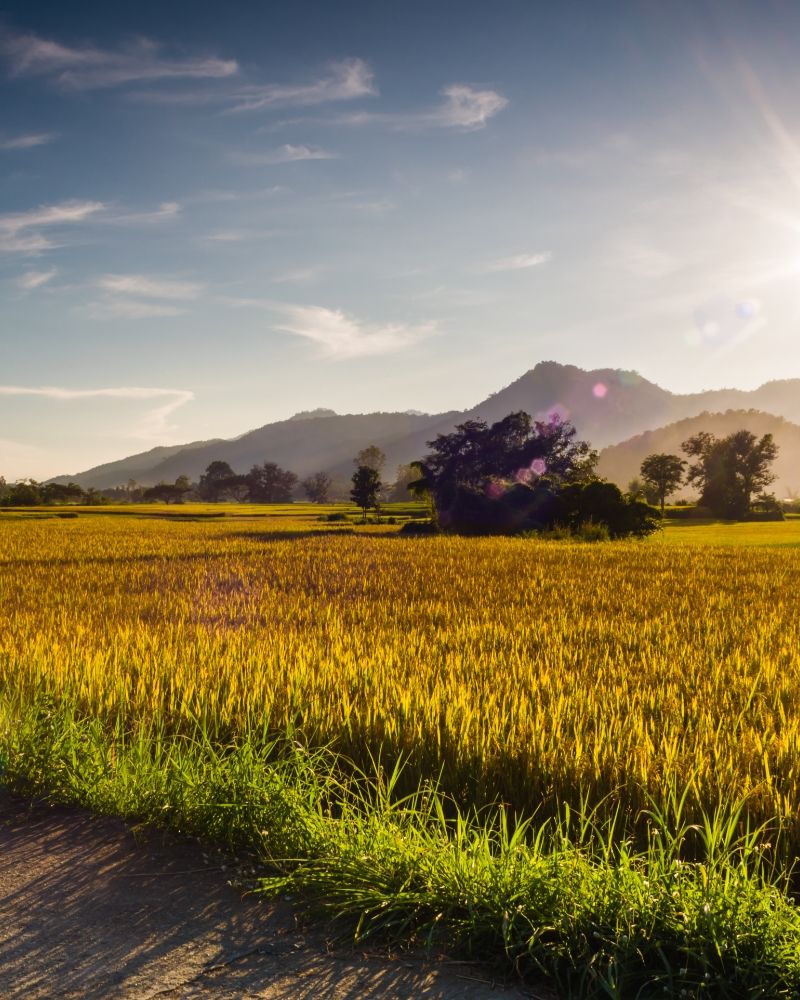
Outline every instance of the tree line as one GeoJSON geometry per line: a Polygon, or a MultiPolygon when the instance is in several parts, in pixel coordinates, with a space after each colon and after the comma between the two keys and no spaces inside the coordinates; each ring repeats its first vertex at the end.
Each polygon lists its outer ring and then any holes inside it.
{"type": "Polygon", "coordinates": [[[142,486],[132,479],[122,486],[100,490],[93,488],[85,489],[76,483],[43,483],[30,479],[8,483],[0,476],[0,506],[15,507],[50,505],[98,505],[110,503],[153,503],[181,504],[188,501],[272,504],[289,503],[302,497],[314,504],[324,504],[337,499],[352,499],[352,489],[358,489],[359,505],[368,510],[385,500],[408,500],[407,483],[414,477],[409,465],[398,466],[395,482],[388,484],[380,480],[387,456],[375,445],[370,445],[359,452],[353,460],[359,482],[335,481],[328,473],[321,471],[303,478],[273,462],[255,463],[247,474],[236,473],[227,461],[213,460],[195,483],[187,475],[180,475],[172,482],[163,481],[149,487],[142,486]]]}
{"type": "Polygon", "coordinates": [[[775,479],[771,466],[778,454],[778,448],[769,432],[760,438],[745,429],[720,438],[708,432],[701,432],[686,440],[681,447],[687,459],[674,454],[658,453],[647,456],[640,466],[640,478],[629,483],[629,492],[644,495],[647,500],[659,504],[663,515],[666,500],[685,485],[699,491],[699,504],[716,517],[733,520],[745,519],[755,510],[779,512],[780,506],[774,495],[765,492],[775,479]]]}
{"type": "MultiPolygon", "coordinates": [[[[779,452],[771,434],[759,438],[745,429],[720,438],[703,431],[681,445],[686,458],[666,453],[650,454],[641,464],[639,477],[630,483],[627,492],[595,475],[597,454],[586,441],[579,440],[572,423],[555,418],[539,422],[520,410],[490,425],[482,421],[468,421],[427,443],[431,450],[423,459],[398,468],[395,483],[390,487],[380,480],[387,456],[375,444],[362,449],[354,459],[355,470],[350,480],[349,499],[361,509],[364,519],[386,499],[403,500],[410,494],[427,503],[434,528],[469,533],[565,529],[576,533],[598,524],[612,537],[649,534],[661,521],[653,505],[660,505],[662,518],[667,500],[684,484],[699,490],[701,505],[717,518],[744,519],[756,510],[781,512],[776,498],[765,491],[775,478],[770,466],[779,452]]],[[[76,484],[40,483],[28,479],[9,485],[0,476],[0,506],[83,504],[94,505],[116,501],[182,503],[188,500],[269,504],[293,502],[300,488],[309,502],[323,504],[333,499],[333,479],[322,471],[302,479],[273,462],[255,463],[247,474],[236,474],[228,462],[212,460],[195,484],[186,475],[145,488],[130,480],[126,487],[101,491],[76,484]]]]}

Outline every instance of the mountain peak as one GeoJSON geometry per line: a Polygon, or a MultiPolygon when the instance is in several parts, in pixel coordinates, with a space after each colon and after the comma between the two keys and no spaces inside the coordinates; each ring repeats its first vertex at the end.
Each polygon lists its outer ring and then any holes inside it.
{"type": "Polygon", "coordinates": [[[291,421],[301,421],[319,419],[334,417],[338,415],[333,409],[324,408],[320,407],[313,410],[300,411],[288,419],[291,421]]]}

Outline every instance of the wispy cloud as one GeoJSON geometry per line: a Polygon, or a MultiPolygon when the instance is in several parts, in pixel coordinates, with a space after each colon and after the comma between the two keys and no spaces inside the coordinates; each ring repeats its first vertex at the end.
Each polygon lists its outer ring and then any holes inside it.
{"type": "Polygon", "coordinates": [[[0,139],[0,151],[12,151],[25,150],[45,145],[53,141],[57,138],[57,133],[50,132],[48,133],[34,133],[26,134],[0,139]]]}
{"type": "Polygon", "coordinates": [[[235,102],[230,110],[235,113],[294,106],[310,106],[326,103],[345,101],[378,94],[373,73],[367,63],[360,59],[354,58],[331,64],[327,74],[310,82],[297,84],[274,84],[255,85],[240,89],[233,98],[235,102]]]}
{"type": "Polygon", "coordinates": [[[246,230],[220,230],[208,233],[200,238],[204,241],[209,241],[216,244],[236,244],[257,238],[262,235],[269,235],[246,230]]]}
{"type": "Polygon", "coordinates": [[[139,274],[106,274],[99,278],[96,283],[103,290],[114,293],[159,299],[176,300],[190,300],[195,299],[203,292],[203,285],[199,283],[179,280],[167,280],[139,274]]]}
{"type": "Polygon", "coordinates": [[[187,311],[183,308],[164,303],[122,299],[111,299],[102,301],[92,301],[83,306],[80,311],[90,319],[98,320],[163,318],[181,315],[187,311]]]}
{"type": "Polygon", "coordinates": [[[604,256],[604,263],[627,272],[637,278],[653,279],[657,280],[665,278],[687,266],[687,261],[653,241],[646,232],[627,229],[612,235],[604,256]]]}
{"type": "Polygon", "coordinates": [[[103,221],[110,224],[129,225],[148,225],[154,223],[160,223],[176,219],[181,214],[181,206],[178,202],[171,201],[161,203],[157,208],[151,211],[129,212],[124,212],[108,215],[103,221]]]}
{"type": "Polygon", "coordinates": [[[179,408],[196,398],[191,390],[148,387],[118,387],[91,389],[73,389],[55,386],[32,387],[9,385],[0,385],[0,396],[28,396],[68,402],[100,398],[149,401],[163,399],[165,403],[148,410],[138,428],[133,431],[131,436],[149,439],[160,435],[172,429],[167,425],[168,417],[179,408]]]}
{"type": "Polygon", "coordinates": [[[441,91],[442,100],[432,108],[416,112],[356,112],[338,116],[334,121],[339,124],[360,125],[376,124],[399,130],[411,130],[433,128],[441,128],[465,131],[475,131],[483,128],[489,120],[508,106],[509,100],[497,91],[490,89],[480,89],[464,84],[451,84],[441,91]]]}
{"type": "Polygon", "coordinates": [[[65,88],[80,90],[113,87],[132,82],[142,83],[173,79],[218,79],[237,75],[239,68],[235,60],[226,60],[211,56],[171,58],[163,55],[157,42],[144,38],[118,49],[104,49],[89,45],[73,47],[31,33],[27,34],[8,34],[0,43],[0,54],[8,64],[11,74],[16,76],[45,78],[65,88]]]}
{"type": "Polygon", "coordinates": [[[401,352],[436,332],[436,324],[432,322],[417,324],[368,324],[339,310],[313,305],[284,305],[282,309],[284,320],[275,324],[275,328],[311,341],[319,346],[323,356],[342,359],[391,354],[401,352]]]}
{"type": "Polygon", "coordinates": [[[44,206],[25,212],[0,215],[0,252],[35,253],[51,248],[57,245],[41,231],[50,227],[79,223],[102,211],[106,207],[102,202],[80,201],[73,200],[54,205],[44,206]]]}
{"type": "Polygon", "coordinates": [[[513,271],[537,267],[548,262],[552,256],[550,252],[542,252],[533,254],[519,254],[494,260],[483,265],[481,270],[492,273],[497,272],[513,271]]]}
{"type": "Polygon", "coordinates": [[[291,270],[272,276],[272,283],[303,283],[313,280],[318,274],[317,270],[313,268],[305,268],[301,269],[291,270]]]}
{"type": "Polygon", "coordinates": [[[49,282],[57,273],[56,268],[48,271],[28,271],[17,278],[15,283],[21,290],[30,291],[40,287],[49,282]]]}
{"type": "Polygon", "coordinates": [[[284,144],[276,149],[260,153],[240,152],[231,152],[228,158],[234,163],[245,166],[258,166],[275,165],[299,161],[316,160],[328,160],[338,158],[339,154],[316,147],[301,145],[284,144]]]}

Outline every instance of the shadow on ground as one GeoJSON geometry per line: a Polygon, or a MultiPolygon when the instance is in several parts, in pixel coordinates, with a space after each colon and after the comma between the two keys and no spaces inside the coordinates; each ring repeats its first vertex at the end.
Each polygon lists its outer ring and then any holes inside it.
{"type": "Polygon", "coordinates": [[[0,793],[0,994],[4,1000],[58,998],[150,1000],[154,998],[262,998],[266,1000],[407,1000],[419,997],[434,1000],[517,1000],[522,997],[547,997],[544,991],[503,990],[482,970],[450,963],[329,949],[323,933],[319,929],[299,930],[287,904],[274,905],[236,891],[229,883],[230,873],[192,842],[169,842],[154,834],[139,840],[123,822],[72,809],[29,807],[0,793]]]}

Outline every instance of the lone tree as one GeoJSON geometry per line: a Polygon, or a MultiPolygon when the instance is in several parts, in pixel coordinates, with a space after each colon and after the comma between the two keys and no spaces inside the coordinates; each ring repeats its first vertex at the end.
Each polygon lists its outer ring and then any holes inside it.
{"type": "Polygon", "coordinates": [[[716,438],[712,433],[702,432],[685,441],[682,446],[685,453],[696,461],[688,468],[687,481],[700,490],[702,504],[710,509],[716,516],[728,519],[746,518],[751,509],[754,495],[762,492],[776,478],[769,468],[779,452],[771,433],[766,434],[759,439],[748,430],[740,430],[722,438],[716,438]]]}
{"type": "Polygon", "coordinates": [[[245,478],[248,489],[248,497],[252,502],[265,503],[287,503],[291,501],[292,493],[298,483],[298,478],[293,472],[283,469],[273,462],[266,462],[261,465],[254,465],[245,478]]]}
{"type": "Polygon", "coordinates": [[[660,505],[661,512],[663,517],[666,498],[675,492],[682,484],[686,461],[673,454],[655,453],[646,457],[640,466],[640,473],[646,488],[650,488],[654,496],[660,505]]]}
{"type": "Polygon", "coordinates": [[[350,493],[352,501],[362,509],[364,523],[366,521],[367,513],[370,508],[378,509],[378,499],[383,485],[380,480],[378,470],[364,465],[358,467],[352,477],[352,487],[350,493]]]}
{"type": "Polygon", "coordinates": [[[331,477],[322,471],[306,478],[302,483],[303,488],[309,501],[313,503],[324,504],[328,502],[329,494],[332,483],[331,477]]]}
{"type": "Polygon", "coordinates": [[[372,469],[380,475],[386,462],[386,457],[383,451],[376,445],[372,444],[358,452],[353,462],[357,468],[362,467],[367,467],[372,469]]]}

